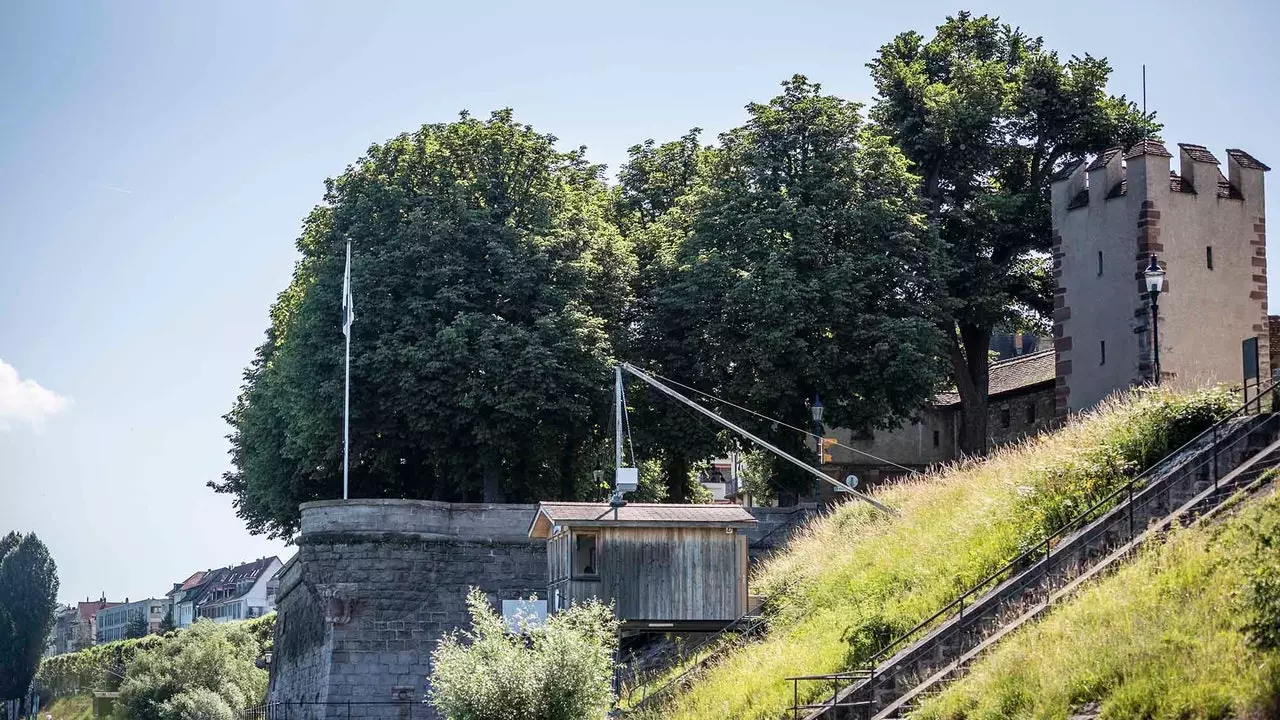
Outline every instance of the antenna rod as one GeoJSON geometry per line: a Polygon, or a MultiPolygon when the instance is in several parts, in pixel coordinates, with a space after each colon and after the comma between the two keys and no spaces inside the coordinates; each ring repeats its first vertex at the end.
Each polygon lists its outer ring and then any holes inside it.
{"type": "Polygon", "coordinates": [[[1144,63],[1142,66],[1142,99],[1143,105],[1142,109],[1144,118],[1145,121],[1147,117],[1146,78],[1146,67],[1144,63]]]}
{"type": "Polygon", "coordinates": [[[615,468],[623,467],[623,402],[622,381],[622,367],[615,367],[615,455],[616,463],[615,468]]]}
{"type": "Polygon", "coordinates": [[[793,464],[842,491],[847,492],[890,515],[897,515],[897,512],[868,496],[829,476],[810,464],[787,453],[770,443],[718,415],[700,404],[689,399],[635,367],[628,363],[624,363],[617,368],[619,377],[624,369],[661,392],[692,408],[721,425],[731,430],[793,464]]]}

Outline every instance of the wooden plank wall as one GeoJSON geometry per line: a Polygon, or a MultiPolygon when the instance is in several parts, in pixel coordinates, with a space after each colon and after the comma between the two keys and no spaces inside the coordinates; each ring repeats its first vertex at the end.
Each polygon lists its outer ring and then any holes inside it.
{"type": "Polygon", "coordinates": [[[574,583],[576,590],[591,592],[598,590],[603,601],[615,601],[617,616],[623,619],[652,620],[733,620],[746,610],[746,537],[738,533],[728,533],[722,528],[600,528],[597,553],[600,576],[600,585],[574,583]]]}

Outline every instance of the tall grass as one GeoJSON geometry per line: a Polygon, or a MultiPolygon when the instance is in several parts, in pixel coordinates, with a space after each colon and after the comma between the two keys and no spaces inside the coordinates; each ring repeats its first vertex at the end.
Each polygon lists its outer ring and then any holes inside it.
{"type": "MultiPolygon", "coordinates": [[[[886,487],[877,496],[901,512],[888,519],[860,503],[846,504],[806,527],[785,552],[765,565],[754,584],[765,594],[794,582],[762,641],[733,652],[653,715],[680,720],[723,718],[762,720],[781,717],[792,704],[792,688],[786,676],[838,672],[870,657],[887,642],[937,611],[970,585],[990,574],[1072,516],[1230,411],[1235,402],[1225,390],[1178,394],[1166,391],[1141,391],[1109,402],[1060,431],[994,453],[983,462],[967,462],[923,478],[886,487]]],[[[802,685],[802,700],[815,698],[821,688],[802,685]]]]}
{"type": "MultiPolygon", "coordinates": [[[[1251,609],[1245,592],[1247,571],[1262,560],[1252,527],[1266,521],[1276,528],[1280,515],[1280,497],[1273,493],[1265,502],[1250,505],[1235,519],[1218,528],[1197,528],[1174,533],[1167,543],[1147,549],[1139,560],[1089,587],[1038,624],[1015,633],[975,666],[969,675],[921,708],[913,717],[923,720],[967,720],[1019,718],[1067,718],[1075,708],[1097,702],[1103,718],[1251,718],[1280,717],[1280,652],[1257,649],[1244,630],[1251,609]]],[[[1269,549],[1272,564],[1280,564],[1273,547],[1269,549]]]]}

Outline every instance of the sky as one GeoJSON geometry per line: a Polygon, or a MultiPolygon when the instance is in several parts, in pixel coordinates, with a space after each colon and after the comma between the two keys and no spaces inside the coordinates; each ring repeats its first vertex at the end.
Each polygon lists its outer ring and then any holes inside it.
{"type": "Polygon", "coordinates": [[[228,468],[224,420],[268,322],[268,307],[290,280],[301,221],[321,199],[324,179],[338,174],[371,144],[425,124],[512,106],[517,117],[616,170],[628,147],[647,138],[673,139],[695,126],[708,137],[742,122],[747,101],[767,101],[790,75],[803,73],[837,95],[868,102],[872,90],[864,64],[899,31],[926,32],[961,8],[1000,15],[1063,53],[1106,56],[1115,68],[1110,90],[1141,98],[1141,65],[1148,65],[1148,103],[1166,125],[1165,141],[1204,143],[1224,161],[1226,147],[1242,147],[1265,162],[1280,163],[1278,82],[1280,10],[1271,2],[931,2],[698,2],[345,2],[0,0],[0,531],[37,532],[60,567],[62,601],[161,595],[195,571],[293,551],[283,543],[249,535],[226,497],[205,487],[228,468]]]}

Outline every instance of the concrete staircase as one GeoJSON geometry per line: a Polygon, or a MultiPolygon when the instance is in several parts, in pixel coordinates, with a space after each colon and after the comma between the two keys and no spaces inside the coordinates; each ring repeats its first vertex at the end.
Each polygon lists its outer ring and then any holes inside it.
{"type": "Polygon", "coordinates": [[[861,669],[832,675],[792,678],[796,698],[791,717],[809,720],[885,720],[903,717],[921,701],[964,674],[971,662],[1009,633],[1073,593],[1081,585],[1119,563],[1143,543],[1156,539],[1174,523],[1187,523],[1217,508],[1238,490],[1252,485],[1264,471],[1280,463],[1280,415],[1236,415],[1218,424],[1111,495],[878,653],[861,669]],[[821,699],[800,703],[800,689],[812,682],[832,689],[821,699]]]}

